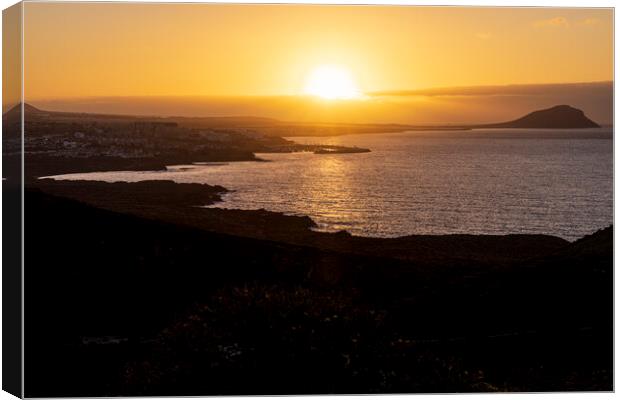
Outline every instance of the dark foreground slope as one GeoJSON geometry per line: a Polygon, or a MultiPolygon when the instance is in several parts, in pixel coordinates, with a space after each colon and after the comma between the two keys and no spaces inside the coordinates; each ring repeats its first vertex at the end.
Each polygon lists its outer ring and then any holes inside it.
{"type": "MultiPolygon", "coordinates": [[[[359,244],[346,235],[326,235],[307,244],[268,238],[266,233],[247,234],[224,233],[189,221],[190,216],[182,214],[175,223],[170,212],[160,207],[164,220],[153,218],[157,204],[140,205],[138,194],[132,210],[108,210],[35,189],[26,191],[26,396],[167,395],[333,393],[601,390],[612,390],[612,228],[605,229],[574,243],[546,237],[500,237],[470,236],[422,237],[374,243],[375,255],[358,250],[359,244]],[[521,251],[509,252],[511,240],[521,251]],[[502,246],[503,258],[496,254],[495,246],[502,246]]],[[[274,217],[274,228],[297,230],[297,221],[261,213],[238,216],[251,225],[274,217]]],[[[182,208],[180,200],[166,208],[182,208]]]]}

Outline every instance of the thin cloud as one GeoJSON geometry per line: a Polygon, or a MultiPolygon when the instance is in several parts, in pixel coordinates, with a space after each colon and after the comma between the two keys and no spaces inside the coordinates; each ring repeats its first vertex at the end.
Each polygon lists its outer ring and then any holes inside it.
{"type": "Polygon", "coordinates": [[[569,26],[569,24],[568,20],[564,17],[555,17],[553,18],[548,19],[544,20],[541,20],[534,22],[534,26],[539,27],[563,27],[565,28],[569,26]]]}
{"type": "Polygon", "coordinates": [[[476,32],[476,37],[482,40],[487,40],[491,38],[491,33],[487,32],[478,32],[477,34],[476,32]]]}
{"type": "Polygon", "coordinates": [[[596,25],[600,23],[600,20],[596,18],[587,18],[578,22],[579,25],[596,25]]]}
{"type": "Polygon", "coordinates": [[[528,84],[485,86],[455,87],[411,90],[380,91],[365,93],[370,96],[426,96],[430,97],[447,96],[544,96],[551,92],[557,93],[570,92],[575,90],[588,91],[594,91],[601,90],[613,92],[613,82],[609,81],[602,82],[567,83],[551,84],[528,84]]]}

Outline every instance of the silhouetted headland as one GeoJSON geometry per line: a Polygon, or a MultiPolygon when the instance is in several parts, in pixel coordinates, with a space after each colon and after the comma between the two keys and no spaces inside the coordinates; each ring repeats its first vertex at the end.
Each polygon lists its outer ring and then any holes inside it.
{"type": "Polygon", "coordinates": [[[589,119],[582,110],[566,105],[558,105],[551,108],[535,111],[515,120],[501,123],[486,124],[474,126],[471,126],[475,128],[499,128],[548,129],[570,129],[593,128],[600,128],[600,125],[589,119]]]}
{"type": "Polygon", "coordinates": [[[317,146],[320,147],[313,151],[316,154],[344,154],[365,153],[370,152],[370,150],[365,148],[354,147],[334,146],[317,146]]]}

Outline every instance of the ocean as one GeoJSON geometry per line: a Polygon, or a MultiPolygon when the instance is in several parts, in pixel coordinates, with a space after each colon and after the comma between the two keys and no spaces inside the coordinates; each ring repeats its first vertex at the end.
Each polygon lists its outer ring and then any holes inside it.
{"type": "Polygon", "coordinates": [[[548,234],[574,240],[613,223],[613,132],[611,128],[579,130],[523,130],[425,131],[328,137],[290,137],[298,143],[356,146],[372,149],[370,153],[346,154],[317,154],[309,153],[257,154],[264,162],[237,162],[179,166],[170,166],[167,171],[139,172],[111,172],[61,175],[55,179],[119,181],[170,180],[181,183],[204,183],[223,186],[232,191],[224,195],[223,201],[211,206],[232,209],[263,209],[294,215],[308,215],[318,224],[317,230],[331,232],[345,230],[354,235],[376,237],[394,237],[415,234],[548,234]]]}

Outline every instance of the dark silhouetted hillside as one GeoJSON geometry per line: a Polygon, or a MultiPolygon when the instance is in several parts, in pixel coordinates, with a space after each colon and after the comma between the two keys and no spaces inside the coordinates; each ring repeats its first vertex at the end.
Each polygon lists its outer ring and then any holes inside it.
{"type": "Polygon", "coordinates": [[[600,126],[585,116],[583,111],[572,107],[568,105],[559,105],[546,109],[535,111],[516,120],[500,123],[475,126],[475,128],[531,128],[554,129],[589,128],[599,128],[600,126]]]}
{"type": "MultiPolygon", "coordinates": [[[[7,111],[3,115],[3,119],[8,121],[21,120],[21,102],[7,111]]],[[[24,112],[26,116],[32,116],[47,114],[47,113],[25,102],[24,107],[24,112]]]]}
{"type": "Polygon", "coordinates": [[[53,184],[45,180],[25,189],[25,239],[30,251],[26,273],[25,361],[28,397],[61,396],[277,394],[613,390],[613,227],[607,228],[572,243],[543,235],[454,235],[357,240],[349,236],[310,232],[307,221],[264,211],[218,210],[190,206],[215,199],[222,188],[160,182],[108,184],[102,182],[53,184]],[[304,243],[292,243],[302,230],[308,231],[304,243]],[[286,241],[271,231],[289,232],[286,241]],[[245,226],[228,229],[229,221],[245,226]]]}

